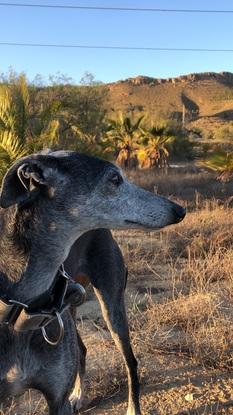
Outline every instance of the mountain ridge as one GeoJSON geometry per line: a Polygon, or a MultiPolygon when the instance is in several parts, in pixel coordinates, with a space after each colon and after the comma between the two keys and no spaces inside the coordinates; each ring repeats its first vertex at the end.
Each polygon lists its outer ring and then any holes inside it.
{"type": "Polygon", "coordinates": [[[109,85],[121,83],[130,83],[136,85],[146,85],[144,84],[158,85],[164,83],[176,83],[189,81],[194,82],[200,80],[219,80],[217,81],[228,83],[233,85],[233,73],[226,71],[219,72],[199,72],[195,73],[195,72],[182,75],[174,77],[162,78],[151,77],[143,75],[139,75],[135,77],[131,77],[106,84],[109,85]]]}

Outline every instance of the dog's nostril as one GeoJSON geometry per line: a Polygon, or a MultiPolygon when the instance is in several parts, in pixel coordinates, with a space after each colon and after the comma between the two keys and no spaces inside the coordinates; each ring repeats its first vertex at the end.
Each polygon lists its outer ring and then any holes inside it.
{"type": "Polygon", "coordinates": [[[178,222],[182,220],[185,217],[186,213],[186,209],[179,205],[174,204],[176,205],[173,206],[173,210],[175,214],[176,218],[178,222]]]}

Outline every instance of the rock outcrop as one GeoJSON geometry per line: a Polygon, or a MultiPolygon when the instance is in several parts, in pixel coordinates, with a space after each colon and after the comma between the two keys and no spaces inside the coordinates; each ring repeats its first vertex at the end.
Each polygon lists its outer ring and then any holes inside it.
{"type": "Polygon", "coordinates": [[[233,73],[229,72],[222,72],[218,73],[214,72],[204,72],[202,73],[193,73],[172,78],[156,78],[145,76],[140,75],[136,77],[118,81],[114,84],[120,84],[127,83],[133,85],[155,85],[167,83],[171,83],[173,84],[187,82],[192,82],[214,80],[221,82],[228,85],[233,85],[233,73]]]}

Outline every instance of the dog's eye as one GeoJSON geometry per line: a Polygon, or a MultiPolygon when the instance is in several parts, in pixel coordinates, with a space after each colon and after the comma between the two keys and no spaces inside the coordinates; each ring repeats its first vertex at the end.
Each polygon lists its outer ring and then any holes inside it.
{"type": "Polygon", "coordinates": [[[116,173],[112,175],[110,179],[110,182],[116,186],[119,186],[123,181],[122,177],[118,174],[116,173]]]}

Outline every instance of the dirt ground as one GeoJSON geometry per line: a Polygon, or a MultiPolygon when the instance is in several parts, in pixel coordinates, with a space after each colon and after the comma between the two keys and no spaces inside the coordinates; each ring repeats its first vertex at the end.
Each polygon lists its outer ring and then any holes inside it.
{"type": "MultiPolygon", "coordinates": [[[[151,345],[147,341],[144,345],[144,335],[132,325],[132,342],[139,365],[139,370],[141,386],[141,402],[144,415],[184,415],[233,414],[233,378],[232,371],[227,367],[219,365],[209,367],[203,364],[199,363],[183,350],[176,346],[167,348],[155,343],[151,345]]],[[[78,309],[78,318],[77,325],[88,351],[86,372],[84,405],[81,414],[103,415],[108,414],[121,415],[126,414],[127,406],[127,386],[126,375],[121,357],[116,349],[104,323],[98,303],[91,289],[88,292],[87,302],[78,309]]],[[[126,301],[129,313],[130,325],[132,320],[137,322],[148,303],[161,304],[174,301],[174,279],[171,274],[168,262],[159,260],[158,253],[165,244],[167,236],[159,233],[127,232],[128,233],[116,232],[115,236],[123,249],[126,260],[129,264],[129,274],[126,301]],[[142,253],[148,252],[146,256],[142,253]]],[[[8,403],[8,408],[0,409],[0,415],[41,415],[47,413],[46,405],[42,397],[35,392],[29,391],[22,397],[8,403]]],[[[168,331],[174,330],[171,326],[168,331]]]]}

